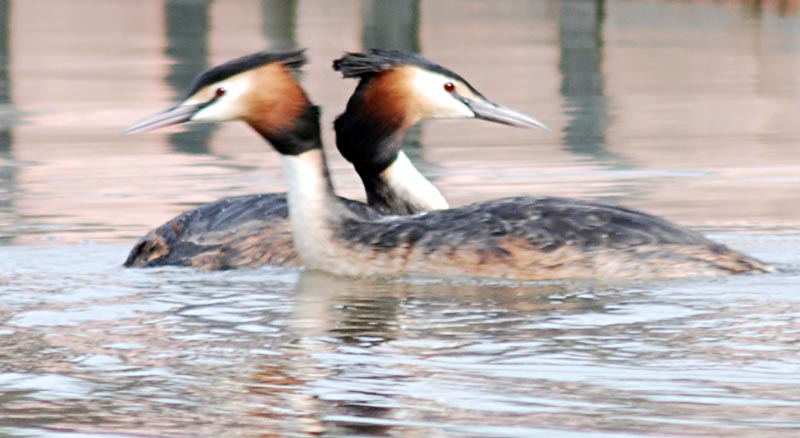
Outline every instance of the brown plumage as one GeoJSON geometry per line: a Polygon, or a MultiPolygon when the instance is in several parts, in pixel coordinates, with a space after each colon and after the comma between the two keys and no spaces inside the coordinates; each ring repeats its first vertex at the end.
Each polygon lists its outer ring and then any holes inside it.
{"type": "Polygon", "coordinates": [[[133,247],[124,265],[128,267],[189,266],[212,270],[228,269],[242,267],[254,268],[267,265],[280,266],[299,266],[300,262],[293,248],[285,194],[265,194],[225,198],[184,213],[148,233],[133,247]],[[266,248],[263,242],[271,242],[266,248]],[[275,218],[265,222],[264,218],[275,218]]]}
{"type": "MultiPolygon", "coordinates": [[[[240,268],[255,268],[266,266],[298,267],[302,264],[293,246],[285,192],[230,197],[206,204],[181,214],[143,236],[133,247],[124,263],[125,267],[141,267],[178,266],[195,267],[207,270],[222,270],[240,268]]],[[[380,214],[362,203],[341,198],[348,209],[356,216],[378,218],[380,214]]]]}
{"type": "Polygon", "coordinates": [[[304,91],[292,76],[289,68],[279,63],[273,63],[259,69],[246,73],[254,83],[270,83],[272,92],[267,93],[263,89],[257,88],[247,96],[242,114],[242,119],[262,135],[266,137],[272,133],[290,129],[293,123],[310,103],[304,91]]]}
{"type": "Polygon", "coordinates": [[[413,96],[409,96],[409,91],[414,89],[409,83],[412,72],[408,67],[382,73],[373,77],[363,94],[363,100],[361,106],[364,110],[364,115],[372,120],[379,121],[398,130],[403,130],[419,122],[421,118],[413,96]]]}

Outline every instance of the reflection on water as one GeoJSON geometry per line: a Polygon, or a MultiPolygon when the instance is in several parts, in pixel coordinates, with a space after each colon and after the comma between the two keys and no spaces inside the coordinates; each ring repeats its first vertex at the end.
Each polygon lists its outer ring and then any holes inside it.
{"type": "Polygon", "coordinates": [[[286,50],[298,48],[296,31],[297,9],[297,0],[261,0],[261,6],[262,26],[262,33],[270,43],[269,48],[273,50],[286,50]]]}
{"type": "Polygon", "coordinates": [[[399,49],[416,52],[420,51],[419,32],[419,0],[370,0],[362,3],[362,47],[369,48],[399,49]]]}
{"type": "Polygon", "coordinates": [[[559,69],[562,76],[560,89],[571,117],[564,129],[565,135],[564,144],[572,153],[585,154],[597,159],[602,159],[607,153],[605,149],[605,133],[608,122],[608,111],[603,92],[603,77],[602,62],[603,34],[602,29],[605,12],[605,2],[601,0],[591,2],[565,2],[561,5],[562,9],[559,23],[559,48],[560,54],[559,69]]]}
{"type": "Polygon", "coordinates": [[[120,436],[227,436],[233,431],[244,436],[417,436],[420,430],[435,436],[687,436],[718,436],[726,430],[738,436],[795,436],[800,395],[796,349],[800,303],[796,291],[796,274],[664,283],[606,284],[554,282],[521,286],[464,281],[454,284],[431,279],[354,281],[321,274],[269,270],[208,273],[181,269],[125,270],[110,263],[126,251],[125,246],[77,246],[69,256],[55,248],[5,247],[0,254],[14,261],[4,281],[4,303],[0,333],[0,354],[15,360],[0,364],[3,410],[0,426],[22,435],[71,436],[57,431],[114,432],[120,436]],[[75,263],[72,271],[51,262],[75,263]]]}
{"type": "MultiPolygon", "coordinates": [[[[681,436],[794,437],[800,429],[800,361],[795,351],[800,331],[798,205],[800,83],[798,2],[629,1],[238,1],[0,1],[0,358],[0,435],[65,437],[330,436],[677,437],[681,436]],[[340,80],[328,64],[344,51],[376,46],[417,50],[462,74],[489,97],[537,116],[553,128],[551,136],[477,122],[430,123],[415,131],[406,144],[413,158],[455,204],[518,193],[567,196],[625,203],[714,233],[712,237],[779,266],[783,272],[764,276],[643,283],[523,283],[443,282],[428,278],[353,280],[319,274],[271,269],[209,273],[183,269],[127,270],[118,267],[136,237],[191,205],[235,194],[284,190],[278,161],[266,145],[240,126],[202,126],[134,137],[120,136],[122,127],[173,102],[199,69],[263,47],[308,47],[311,61],[301,78],[330,124],[356,84],[340,80]]],[[[361,197],[360,180],[332,150],[331,163],[339,192],[361,197]]]]}
{"type": "MultiPolygon", "coordinates": [[[[418,50],[463,74],[490,97],[539,117],[554,129],[550,135],[476,122],[434,122],[411,133],[406,144],[412,157],[455,204],[518,193],[567,196],[618,202],[710,230],[748,229],[754,231],[796,228],[800,207],[793,201],[797,182],[798,138],[794,114],[798,113],[797,22],[793,3],[778,7],[767,2],[758,15],[748,6],[710,2],[548,2],[506,1],[493,8],[485,2],[278,2],[252,0],[234,3],[195,1],[144,2],[136,9],[123,2],[89,2],[78,8],[56,3],[41,9],[22,2],[3,2],[6,19],[16,19],[12,39],[7,25],[0,29],[7,53],[3,67],[5,95],[13,95],[15,104],[3,111],[2,212],[0,238],[22,244],[50,240],[77,242],[89,239],[113,242],[130,241],[188,206],[230,195],[284,189],[276,156],[252,134],[238,126],[200,125],[136,137],[121,137],[118,132],[133,121],[171,103],[199,69],[261,47],[308,47],[311,60],[302,81],[324,109],[325,127],[341,109],[354,83],[340,80],[328,64],[343,51],[375,46],[418,50]],[[74,17],[45,30],[50,15],[63,13],[74,17]],[[58,45],[41,44],[43,31],[58,45]],[[91,21],[92,12],[105,18],[91,21]]],[[[363,197],[358,177],[336,154],[330,154],[338,189],[347,196],[363,197]]]]}
{"type": "MultiPolygon", "coordinates": [[[[210,67],[207,59],[208,53],[207,35],[209,31],[209,25],[208,18],[210,3],[206,2],[188,2],[184,0],[167,0],[164,5],[165,11],[167,44],[165,48],[165,56],[171,60],[170,69],[165,81],[174,91],[175,97],[183,94],[186,88],[186,84],[190,83],[198,73],[210,67]]],[[[193,125],[186,131],[169,134],[169,142],[176,152],[209,154],[209,144],[215,124],[193,125]]]]}
{"type": "MultiPolygon", "coordinates": [[[[2,119],[0,119],[0,229],[10,228],[14,215],[14,194],[17,190],[15,183],[17,168],[11,164],[12,156],[12,132],[11,125],[14,119],[12,110],[13,106],[8,71],[10,61],[9,40],[7,31],[9,20],[9,1],[0,0],[0,100],[2,119]]],[[[8,243],[11,239],[10,233],[0,232],[0,244],[8,243]]]]}

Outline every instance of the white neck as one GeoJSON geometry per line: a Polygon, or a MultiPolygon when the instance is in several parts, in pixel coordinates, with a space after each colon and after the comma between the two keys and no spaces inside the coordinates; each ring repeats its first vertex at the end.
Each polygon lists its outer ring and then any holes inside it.
{"type": "Polygon", "coordinates": [[[397,159],[381,173],[385,182],[398,197],[407,201],[411,204],[420,207],[421,210],[426,211],[448,209],[449,205],[443,196],[436,187],[421,174],[402,151],[397,154],[397,159]]]}
{"type": "Polygon", "coordinates": [[[326,253],[333,248],[331,244],[333,238],[332,229],[333,224],[343,208],[334,194],[323,151],[319,149],[314,149],[295,156],[282,155],[283,170],[289,184],[288,197],[289,214],[295,248],[307,267],[322,267],[321,262],[335,255],[326,253]]]}
{"type": "MultiPolygon", "coordinates": [[[[363,220],[348,209],[334,193],[326,165],[325,155],[321,149],[314,149],[295,156],[282,155],[284,173],[289,182],[288,199],[289,213],[293,239],[296,251],[307,268],[324,270],[341,274],[357,275],[372,271],[368,264],[359,265],[353,261],[364,254],[353,253],[351,245],[337,236],[336,227],[340,227],[346,219],[363,220]]],[[[446,208],[447,205],[438,190],[417,172],[406,156],[401,153],[396,162],[389,169],[387,180],[396,182],[395,187],[402,187],[409,197],[422,199],[434,206],[430,208],[446,208]]]]}

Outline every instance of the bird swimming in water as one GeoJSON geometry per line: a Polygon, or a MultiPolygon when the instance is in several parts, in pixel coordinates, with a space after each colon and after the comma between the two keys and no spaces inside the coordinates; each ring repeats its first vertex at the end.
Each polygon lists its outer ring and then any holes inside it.
{"type": "MultiPolygon", "coordinates": [[[[421,175],[400,148],[409,128],[421,120],[441,118],[425,101],[426,95],[415,89],[424,85],[405,82],[395,83],[400,77],[360,81],[344,112],[336,120],[337,148],[354,166],[365,186],[368,207],[361,203],[343,199],[356,214],[372,217],[388,214],[410,214],[448,208],[448,203],[435,186],[421,175]]],[[[202,267],[209,270],[265,266],[292,266],[300,264],[292,244],[285,192],[228,197],[185,212],[148,233],[131,250],[124,265],[130,267],[148,267],[173,265],[202,267]]],[[[475,91],[473,97],[474,117],[513,126],[546,128],[541,123],[525,115],[490,101],[475,91]]],[[[240,69],[246,70],[261,57],[270,55],[260,52],[211,69],[200,75],[190,87],[186,97],[223,76],[230,76],[240,69]]],[[[400,62],[405,58],[419,62],[406,64],[407,69],[425,69],[438,67],[417,56],[401,52],[374,50],[373,57],[383,52],[387,62],[400,62]]],[[[127,131],[153,129],[162,125],[150,125],[147,118],[127,131]]],[[[256,105],[247,110],[261,110],[256,105]]]]}
{"type": "MultiPolygon", "coordinates": [[[[693,276],[769,272],[772,267],[655,216],[615,206],[559,198],[513,197],[405,216],[381,216],[356,214],[346,201],[334,195],[319,135],[319,112],[289,72],[304,62],[300,51],[260,56],[244,64],[235,62],[223,71],[236,73],[214,75],[175,106],[130,128],[137,131],[191,121],[215,121],[244,120],[281,154],[284,172],[289,182],[288,203],[294,246],[305,267],[343,275],[406,275],[464,276],[532,280],[573,278],[596,279],[672,278],[693,276]]],[[[473,108],[472,100],[480,96],[464,79],[420,57],[399,52],[374,51],[364,54],[348,54],[334,64],[345,76],[381,82],[400,88],[413,85],[422,98],[406,105],[439,117],[475,117],[479,109],[473,108]]],[[[389,117],[397,112],[378,108],[370,115],[391,126],[407,122],[389,117]]],[[[359,151],[360,158],[370,152],[359,151]]]]}

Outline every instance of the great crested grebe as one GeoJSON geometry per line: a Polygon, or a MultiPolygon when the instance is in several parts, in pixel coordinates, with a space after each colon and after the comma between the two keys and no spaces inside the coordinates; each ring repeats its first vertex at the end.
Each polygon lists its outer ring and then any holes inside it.
{"type": "MultiPolygon", "coordinates": [[[[245,71],[207,83],[202,88],[192,91],[183,102],[146,122],[132,127],[134,131],[194,120],[218,121],[243,120],[264,137],[281,155],[285,174],[289,181],[288,201],[294,246],[306,267],[346,275],[386,275],[411,274],[505,278],[521,280],[568,278],[616,279],[715,275],[771,271],[771,267],[656,217],[623,208],[587,202],[555,198],[514,197],[407,216],[368,217],[354,213],[332,189],[319,134],[319,110],[309,100],[287,68],[297,64],[297,53],[276,54],[245,71]]],[[[474,117],[476,112],[469,100],[476,93],[465,81],[432,64],[421,70],[406,70],[407,62],[389,62],[379,53],[346,55],[336,66],[347,76],[369,79],[385,75],[399,75],[393,86],[422,86],[426,111],[444,117],[474,117]]]]}
{"type": "MultiPolygon", "coordinates": [[[[382,78],[362,80],[348,103],[346,111],[336,119],[337,148],[353,165],[364,182],[369,208],[360,202],[342,199],[353,212],[363,217],[377,217],[384,214],[409,214],[448,208],[447,202],[435,186],[421,175],[400,148],[404,137],[411,126],[422,120],[440,117],[436,112],[426,111],[425,96],[414,93],[414,87],[397,88],[382,78]],[[400,99],[391,109],[397,111],[388,118],[376,117],[375,107],[386,110],[393,99],[400,99]]],[[[172,265],[201,267],[207,269],[227,269],[240,267],[289,266],[300,264],[292,244],[285,192],[228,197],[183,213],[145,235],[131,250],[124,265],[130,267],[147,267],[172,265]]],[[[270,62],[277,54],[256,53],[211,69],[198,77],[190,87],[187,97],[214,83],[270,62]]],[[[492,103],[475,91],[473,104],[477,109],[473,117],[519,127],[545,127],[541,123],[511,109],[492,103]]],[[[126,131],[137,132],[175,123],[170,112],[167,118],[162,114],[143,120],[126,131]]],[[[435,66],[418,57],[400,52],[374,51],[375,57],[382,52],[387,60],[397,59],[418,60],[417,64],[408,62],[408,69],[426,69],[435,66]]],[[[290,68],[300,67],[305,60],[300,52],[294,52],[294,59],[287,53],[282,63],[290,68]]],[[[187,118],[187,114],[179,113],[174,117],[187,118]]],[[[251,110],[262,110],[254,105],[251,110]]]]}

